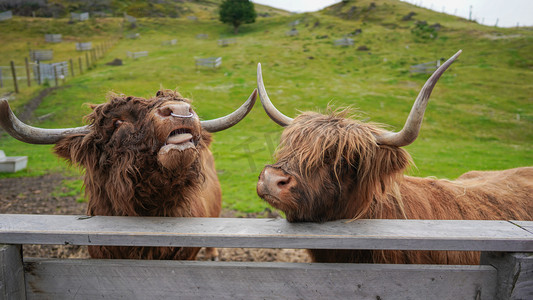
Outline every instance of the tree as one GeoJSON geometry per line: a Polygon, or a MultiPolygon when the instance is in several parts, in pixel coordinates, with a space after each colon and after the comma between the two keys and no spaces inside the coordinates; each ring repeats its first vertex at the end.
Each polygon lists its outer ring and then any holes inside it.
{"type": "Polygon", "coordinates": [[[255,22],[256,14],[253,3],[247,0],[224,0],[220,6],[219,20],[224,23],[233,25],[234,29],[234,33],[237,34],[240,26],[246,23],[251,23],[255,22]]]}

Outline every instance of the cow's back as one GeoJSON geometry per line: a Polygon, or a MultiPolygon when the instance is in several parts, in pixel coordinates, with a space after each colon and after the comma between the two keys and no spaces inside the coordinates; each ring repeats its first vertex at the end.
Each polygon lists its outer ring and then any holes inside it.
{"type": "MultiPolygon", "coordinates": [[[[401,185],[401,196],[407,219],[414,219],[499,220],[533,220],[533,167],[526,167],[499,171],[473,171],[465,173],[456,180],[448,180],[428,178],[405,177],[401,185]]],[[[400,218],[400,216],[387,216],[391,218],[400,218]]]]}
{"type": "Polygon", "coordinates": [[[466,190],[471,190],[470,194],[478,195],[472,199],[481,204],[481,208],[486,207],[489,219],[526,220],[533,220],[533,167],[523,167],[499,171],[471,171],[464,174],[459,177],[455,182],[464,186],[466,190]],[[490,213],[491,207],[496,207],[500,210],[490,213]]]}
{"type": "MultiPolygon", "coordinates": [[[[369,215],[364,218],[409,219],[475,220],[524,220],[533,221],[533,166],[499,171],[473,171],[465,173],[456,180],[449,180],[430,178],[421,178],[405,176],[399,184],[401,197],[394,197],[384,201],[378,215],[369,215]]],[[[479,252],[443,251],[352,251],[340,250],[336,252],[331,250],[310,250],[311,256],[317,261],[325,262],[392,263],[439,264],[479,264],[479,252]]]]}

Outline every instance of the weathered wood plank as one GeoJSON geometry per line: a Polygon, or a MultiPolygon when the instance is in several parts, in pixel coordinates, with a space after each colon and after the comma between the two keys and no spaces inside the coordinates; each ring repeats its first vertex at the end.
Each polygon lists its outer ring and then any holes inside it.
{"type": "Polygon", "coordinates": [[[514,221],[514,220],[510,222],[521,228],[533,234],[533,222],[523,221],[514,221]]]}
{"type": "Polygon", "coordinates": [[[382,220],[357,220],[352,222],[338,221],[322,223],[290,223],[282,219],[210,218],[113,217],[60,216],[56,215],[7,215],[0,215],[0,243],[17,244],[66,244],[89,245],[162,246],[235,247],[262,248],[305,248],[328,249],[392,249],[415,250],[463,250],[519,252],[533,252],[533,234],[507,221],[382,220]]]}
{"type": "Polygon", "coordinates": [[[490,265],[497,269],[497,284],[498,288],[495,297],[497,299],[533,299],[533,253],[507,253],[483,252],[481,258],[481,264],[490,265]]]}
{"type": "Polygon", "coordinates": [[[0,244],[0,299],[26,299],[25,285],[24,280],[24,274],[21,253],[21,245],[4,245],[0,244]]]}
{"type": "Polygon", "coordinates": [[[263,263],[164,261],[100,260],[50,260],[32,259],[25,262],[28,299],[81,299],[92,298],[161,299],[165,298],[202,299],[382,299],[491,299],[495,292],[496,270],[489,266],[449,266],[403,265],[329,264],[263,263]]]}

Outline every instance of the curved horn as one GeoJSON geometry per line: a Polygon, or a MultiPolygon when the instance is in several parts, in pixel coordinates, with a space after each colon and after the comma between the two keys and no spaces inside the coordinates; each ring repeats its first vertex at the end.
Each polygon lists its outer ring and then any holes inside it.
{"type": "Polygon", "coordinates": [[[255,89],[250,96],[244,104],[236,110],[230,114],[216,119],[211,120],[201,121],[202,128],[209,132],[215,132],[224,130],[231,127],[235,125],[243,119],[250,111],[255,103],[257,95],[257,89],[255,89]]]}
{"type": "Polygon", "coordinates": [[[286,116],[279,111],[275,107],[270,100],[265,89],[262,76],[261,65],[262,64],[258,63],[257,72],[257,85],[259,92],[260,99],[263,107],[268,116],[275,122],[280,125],[284,127],[288,126],[293,120],[292,118],[286,116]]]}
{"type": "Polygon", "coordinates": [[[27,143],[36,144],[54,144],[65,137],[74,134],[85,134],[89,132],[88,126],[84,126],[75,128],[55,129],[46,129],[33,127],[24,123],[17,118],[12,111],[6,99],[0,99],[0,124],[10,135],[19,140],[27,143]]]}
{"type": "Polygon", "coordinates": [[[438,68],[425,83],[416,99],[414,104],[402,130],[396,133],[386,131],[377,135],[376,136],[377,143],[380,144],[400,147],[408,145],[415,141],[418,135],[430,95],[435,85],[440,77],[446,70],[456,59],[461,54],[462,50],[459,51],[438,68]]]}

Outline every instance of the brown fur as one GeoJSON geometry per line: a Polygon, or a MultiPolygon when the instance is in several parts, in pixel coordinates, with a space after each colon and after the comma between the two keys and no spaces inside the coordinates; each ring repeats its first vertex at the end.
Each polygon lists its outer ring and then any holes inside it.
{"type": "MultiPolygon", "coordinates": [[[[410,155],[401,148],[377,144],[374,134],[382,131],[381,126],[361,122],[348,118],[345,111],[325,115],[307,112],[298,117],[283,131],[275,165],[266,166],[291,177],[290,185],[275,198],[265,189],[257,192],[273,206],[285,212],[288,222],[308,221],[321,222],[342,219],[414,219],[533,220],[533,167],[490,172],[468,172],[454,181],[411,177],[402,175],[411,163],[410,155]]],[[[401,263],[478,264],[480,253],[444,251],[361,251],[339,250],[309,250],[313,260],[321,262],[401,263]]]]}
{"type": "MultiPolygon", "coordinates": [[[[158,109],[167,103],[182,102],[190,102],[175,91],[166,90],[157,92],[156,97],[149,99],[112,95],[107,103],[93,107],[93,112],[87,117],[91,129],[88,134],[69,136],[56,144],[55,150],[58,155],[85,168],[84,182],[86,194],[89,200],[88,215],[119,216],[207,217],[218,217],[221,209],[221,192],[215,169],[213,156],[208,148],[211,142],[211,135],[203,130],[197,117],[185,119],[171,118],[163,120],[156,115],[158,109]],[[197,143],[196,147],[181,151],[173,149],[164,154],[160,150],[169,135],[177,127],[190,128],[197,143]]],[[[89,246],[89,253],[94,258],[165,259],[194,259],[200,248],[89,246]]]]}

